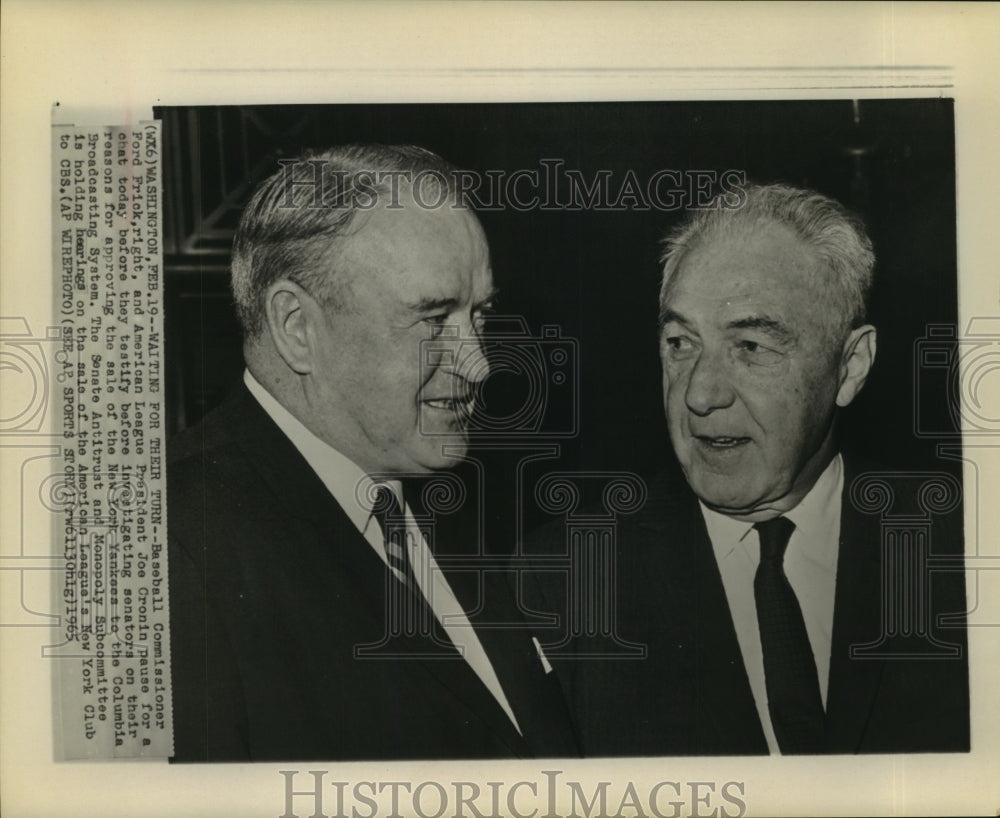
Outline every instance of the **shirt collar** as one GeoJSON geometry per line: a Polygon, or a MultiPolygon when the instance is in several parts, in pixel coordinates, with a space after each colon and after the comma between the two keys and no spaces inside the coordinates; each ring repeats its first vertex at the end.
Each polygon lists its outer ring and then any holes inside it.
{"type": "Polygon", "coordinates": [[[824,532],[838,530],[840,515],[840,504],[844,478],[842,457],[838,454],[826,468],[812,488],[796,507],[784,514],[796,524],[796,530],[804,535],[799,541],[806,555],[817,562],[832,567],[836,562],[836,551],[831,552],[824,545],[824,532]]]}
{"type": "MultiPolygon", "coordinates": [[[[831,461],[809,491],[795,507],[784,514],[796,524],[796,531],[807,536],[796,539],[808,556],[815,561],[828,566],[835,564],[836,554],[823,547],[824,539],[821,532],[833,530],[839,524],[840,500],[843,484],[843,459],[838,453],[831,461]]],[[[709,508],[699,500],[709,536],[718,559],[726,558],[747,536],[753,527],[753,523],[734,519],[709,508]]]]}
{"type": "MultiPolygon", "coordinates": [[[[315,435],[271,395],[254,377],[248,370],[244,371],[244,382],[251,394],[307,461],[319,478],[359,531],[364,533],[372,517],[371,507],[375,492],[375,481],[350,459],[315,435]]],[[[378,485],[386,485],[392,489],[398,500],[402,503],[401,483],[394,481],[378,481],[378,485]]]]}

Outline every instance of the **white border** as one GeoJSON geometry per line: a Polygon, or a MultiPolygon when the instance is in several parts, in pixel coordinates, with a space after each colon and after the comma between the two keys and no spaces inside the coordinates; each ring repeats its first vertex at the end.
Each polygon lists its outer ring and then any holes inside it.
{"type": "MultiPolygon", "coordinates": [[[[1000,258],[996,135],[1000,130],[1000,80],[996,69],[1000,8],[990,4],[847,4],[457,3],[71,2],[8,0],[3,4],[0,112],[1,315],[26,315],[33,329],[47,325],[50,300],[49,138],[51,122],[118,123],[148,118],[153,104],[300,102],[457,101],[955,96],[956,102],[961,316],[999,314],[996,259],[1000,258]]],[[[563,769],[567,778],[634,780],[640,792],[660,780],[745,780],[750,814],[995,814],[1000,806],[1000,708],[995,707],[1000,650],[993,629],[973,631],[974,752],[969,756],[870,757],[830,759],[629,760],[514,764],[353,764],[337,767],[340,780],[541,780],[540,769],[563,769]]],[[[279,815],[283,810],[283,782],[277,768],[317,769],[331,765],[228,765],[181,767],[149,762],[53,763],[48,665],[38,658],[43,630],[0,628],[0,759],[3,814],[9,816],[279,815]]],[[[998,512],[980,504],[981,542],[998,542],[998,512]]],[[[46,537],[47,522],[27,533],[46,537]]],[[[0,613],[19,600],[2,599],[0,613]]],[[[3,503],[17,502],[4,490],[3,503]]]]}

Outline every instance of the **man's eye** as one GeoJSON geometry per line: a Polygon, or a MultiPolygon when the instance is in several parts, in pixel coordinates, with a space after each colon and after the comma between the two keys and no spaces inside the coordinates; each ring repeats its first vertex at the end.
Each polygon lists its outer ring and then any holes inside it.
{"type": "Polygon", "coordinates": [[[494,314],[495,310],[492,305],[485,305],[474,312],[472,316],[472,324],[474,329],[477,334],[481,334],[484,330],[488,318],[494,314]]]}
{"type": "Polygon", "coordinates": [[[424,318],[423,322],[431,326],[432,330],[432,336],[437,337],[441,333],[447,322],[449,315],[447,314],[435,314],[424,318]]]}
{"type": "Polygon", "coordinates": [[[769,366],[778,363],[783,357],[780,351],[764,345],[755,340],[745,339],[736,342],[735,348],[737,357],[747,364],[769,366]]]}
{"type": "Polygon", "coordinates": [[[684,336],[665,336],[664,341],[666,349],[672,354],[676,355],[688,353],[693,349],[693,345],[690,339],[684,336]]]}

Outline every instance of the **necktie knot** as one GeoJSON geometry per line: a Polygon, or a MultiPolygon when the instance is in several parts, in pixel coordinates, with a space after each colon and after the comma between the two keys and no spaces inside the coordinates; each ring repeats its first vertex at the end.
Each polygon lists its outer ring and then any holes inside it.
{"type": "Polygon", "coordinates": [[[398,525],[403,522],[403,512],[395,492],[387,484],[378,485],[372,510],[372,514],[376,519],[384,537],[389,538],[390,525],[398,525]]]}
{"type": "Polygon", "coordinates": [[[758,533],[760,544],[760,562],[777,562],[781,564],[791,536],[795,528],[795,524],[786,517],[781,516],[753,525],[758,533]]]}

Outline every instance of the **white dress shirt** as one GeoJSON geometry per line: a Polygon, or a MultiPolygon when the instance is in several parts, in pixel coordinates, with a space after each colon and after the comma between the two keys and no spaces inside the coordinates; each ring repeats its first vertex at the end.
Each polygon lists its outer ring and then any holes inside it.
{"type": "MultiPolygon", "coordinates": [[[[844,477],[842,458],[838,454],[826,468],[812,488],[796,507],[783,515],[796,524],[784,558],[784,571],[800,605],[816,665],[824,708],[827,700],[840,526],[841,498],[844,477]]],[[[753,583],[759,560],[759,539],[752,523],[738,521],[700,505],[719,568],[747,673],[771,754],[780,753],[768,712],[764,667],[758,625],[753,583]]]]}
{"type": "MultiPolygon", "coordinates": [[[[388,566],[383,533],[370,508],[359,502],[359,498],[374,496],[374,492],[365,491],[364,482],[374,482],[358,465],[318,438],[262,387],[249,371],[245,370],[244,381],[251,394],[303,456],[334,498],[380,558],[388,566]]],[[[436,562],[428,545],[413,518],[411,510],[403,501],[400,482],[396,481],[379,481],[394,491],[407,520],[407,551],[418,584],[434,614],[455,646],[504,710],[520,734],[520,728],[491,663],[465,613],[436,562]]]]}

